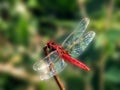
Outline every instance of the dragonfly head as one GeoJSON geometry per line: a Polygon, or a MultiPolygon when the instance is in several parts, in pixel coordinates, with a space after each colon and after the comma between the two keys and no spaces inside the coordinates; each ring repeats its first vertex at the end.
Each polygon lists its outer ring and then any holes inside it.
{"type": "Polygon", "coordinates": [[[49,41],[47,44],[48,48],[52,48],[56,45],[53,41],[49,41]]]}

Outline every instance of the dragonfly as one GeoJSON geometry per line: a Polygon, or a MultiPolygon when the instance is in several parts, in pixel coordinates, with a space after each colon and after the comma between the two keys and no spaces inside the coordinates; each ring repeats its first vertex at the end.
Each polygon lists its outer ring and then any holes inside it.
{"type": "Polygon", "coordinates": [[[39,75],[40,73],[40,78],[41,80],[45,80],[50,78],[54,76],[64,70],[64,69],[67,65],[66,61],[67,62],[70,63],[84,70],[85,70],[89,71],[90,69],[89,67],[82,62],[76,59],[76,58],[82,54],[93,39],[95,37],[95,33],[94,31],[90,31],[86,33],[85,32],[90,20],[88,19],[90,18],[83,18],[79,23],[75,29],[74,29],[72,33],[68,35],[66,39],[65,39],[61,45],[59,45],[56,43],[52,41],[50,41],[46,44],[46,48],[47,48],[52,51],[47,55],[47,56],[42,59],[39,60],[34,63],[33,68],[34,70],[38,72],[39,75]],[[50,67],[52,63],[52,67],[50,69],[50,67]]]}

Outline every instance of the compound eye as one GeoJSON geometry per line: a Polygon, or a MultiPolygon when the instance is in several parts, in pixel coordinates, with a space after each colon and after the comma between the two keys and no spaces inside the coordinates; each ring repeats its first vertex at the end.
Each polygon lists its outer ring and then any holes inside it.
{"type": "Polygon", "coordinates": [[[50,43],[53,45],[54,45],[54,42],[50,43]]]}

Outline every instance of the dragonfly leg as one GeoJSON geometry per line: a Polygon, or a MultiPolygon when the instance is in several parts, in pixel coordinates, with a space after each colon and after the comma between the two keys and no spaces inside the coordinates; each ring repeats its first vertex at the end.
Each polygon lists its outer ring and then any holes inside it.
{"type": "Polygon", "coordinates": [[[48,55],[48,47],[46,46],[44,47],[43,48],[45,55],[48,55]]]}

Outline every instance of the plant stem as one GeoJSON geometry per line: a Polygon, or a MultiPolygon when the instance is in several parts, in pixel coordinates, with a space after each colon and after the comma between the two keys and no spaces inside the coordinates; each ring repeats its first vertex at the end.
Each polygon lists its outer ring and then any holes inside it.
{"type": "MultiPolygon", "coordinates": [[[[61,80],[60,81],[60,77],[55,73],[57,72],[54,72],[54,79],[56,82],[60,90],[65,90],[65,88],[61,80]]],[[[46,47],[48,46],[44,47],[45,55],[46,55],[50,54],[48,52],[48,47],[46,47]]],[[[52,62],[49,67],[51,72],[53,69],[54,71],[54,66],[52,62]]],[[[49,59],[48,58],[48,60],[49,60],[49,59]]]]}

